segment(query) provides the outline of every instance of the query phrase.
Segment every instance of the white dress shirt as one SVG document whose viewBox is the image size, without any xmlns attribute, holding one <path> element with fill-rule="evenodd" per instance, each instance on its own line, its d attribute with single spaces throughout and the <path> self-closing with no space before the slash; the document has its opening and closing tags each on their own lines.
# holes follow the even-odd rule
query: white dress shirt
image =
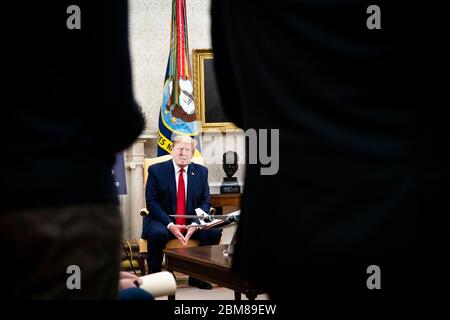
<svg viewBox="0 0 450 320">
<path fill-rule="evenodd" d="M 178 197 L 178 186 L 179 176 L 181 168 L 172 160 L 174 167 L 176 183 L 176 193 Z M 187 176 L 188 167 L 190 166 L 185 166 L 184 169 L 183 175 L 185 187 L 185 202 L 187 199 L 187 193 L 188 191 L 187 186 L 188 174 Z"/>
</svg>

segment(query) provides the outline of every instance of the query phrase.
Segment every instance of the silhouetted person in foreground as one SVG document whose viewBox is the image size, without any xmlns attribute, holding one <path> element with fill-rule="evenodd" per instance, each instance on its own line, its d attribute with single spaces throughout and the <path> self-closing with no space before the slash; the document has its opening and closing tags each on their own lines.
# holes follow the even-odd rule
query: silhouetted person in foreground
<svg viewBox="0 0 450 320">
<path fill-rule="evenodd" d="M 68 1 L 28 3 L 25 8 L 21 3 L 9 5 L 4 19 L 10 27 L 4 39 L 5 51 L 3 73 L 6 89 L 3 95 L 1 149 L 2 172 L 0 186 L 1 201 L 0 212 L 0 240 L 8 263 L 1 263 L 2 274 L 9 270 L 18 276 L 3 278 L 1 296 L 18 299 L 114 299 L 118 296 L 120 248 L 122 227 L 117 194 L 111 171 L 117 153 L 131 144 L 143 128 L 143 119 L 133 99 L 128 44 L 127 2 L 120 0 L 103 1 L 76 1 L 81 10 L 81 29 L 68 29 L 66 22 L 71 14 L 66 13 L 68 7 L 75 3 Z"/>
<path fill-rule="evenodd" d="M 272 299 L 283 299 L 296 294 L 317 296 L 338 295 L 431 295 L 448 286 L 449 201 L 449 159 L 446 153 L 449 135 L 449 112 L 445 102 L 442 75 L 448 75 L 448 52 L 443 47 L 445 18 L 439 9 L 396 2 L 377 2 L 381 10 L 381 29 L 368 29 L 366 22 L 370 15 L 365 11 L 372 3 L 364 1 L 281 1 L 212 0 L 212 32 L 217 78 L 225 110 L 230 119 L 243 129 L 280 129 L 280 168 L 276 175 L 261 175 L 261 165 L 247 165 L 243 201 L 233 268 L 267 289 Z M 381 276 L 381 290 L 369 289 L 379 285 L 370 266 L 378 266 Z"/>
</svg>

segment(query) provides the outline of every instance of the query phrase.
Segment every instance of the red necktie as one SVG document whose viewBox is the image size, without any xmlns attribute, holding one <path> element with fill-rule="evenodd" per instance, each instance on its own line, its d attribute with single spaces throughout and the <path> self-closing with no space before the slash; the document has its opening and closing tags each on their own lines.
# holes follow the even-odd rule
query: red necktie
<svg viewBox="0 0 450 320">
<path fill-rule="evenodd" d="M 185 187 L 184 178 L 183 174 L 184 170 L 182 167 L 179 172 L 178 186 L 177 203 L 176 214 L 179 215 L 184 215 L 186 214 L 185 201 Z M 177 217 L 176 220 L 176 224 L 181 225 L 185 225 L 186 223 L 186 218 L 184 217 Z"/>
</svg>

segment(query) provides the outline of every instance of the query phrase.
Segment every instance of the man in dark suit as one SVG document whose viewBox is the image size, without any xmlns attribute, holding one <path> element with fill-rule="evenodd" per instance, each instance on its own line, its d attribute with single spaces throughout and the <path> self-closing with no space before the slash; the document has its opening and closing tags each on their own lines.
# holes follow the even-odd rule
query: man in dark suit
<svg viewBox="0 0 450 320">
<path fill-rule="evenodd" d="M 280 129 L 279 155 L 280 169 L 276 175 L 261 175 L 260 165 L 247 165 L 241 217 L 233 267 L 268 289 L 271 297 L 281 299 L 295 292 L 301 295 L 398 294 L 437 293 L 435 289 L 448 283 L 446 254 L 449 241 L 449 159 L 445 151 L 449 136 L 448 111 L 440 107 L 444 91 L 436 73 L 448 74 L 448 54 L 442 46 L 445 17 L 436 16 L 443 12 L 427 6 L 378 1 L 381 12 L 381 29 L 371 29 L 367 10 L 371 2 L 339 0 L 314 1 L 302 0 L 250 1 L 246 0 L 212 0 L 212 33 L 218 83 L 227 115 L 242 129 Z"/>
<path fill-rule="evenodd" d="M 198 230 L 194 227 L 186 227 L 190 225 L 199 224 L 199 219 L 173 218 L 168 215 L 195 215 L 195 209 L 199 208 L 208 213 L 211 205 L 208 178 L 208 168 L 191 162 L 195 148 L 195 141 L 188 136 L 176 136 L 173 141 L 172 159 L 149 167 L 146 189 L 146 203 L 149 215 L 144 218 L 142 238 L 149 241 L 149 263 L 151 272 L 160 272 L 163 258 L 163 250 L 167 242 L 172 239 L 176 238 L 185 246 L 190 238 L 200 240 L 200 246 L 207 245 L 215 245 L 220 242 L 221 230 Z M 189 277 L 189 284 L 204 289 L 211 289 L 211 284 Z"/>
</svg>

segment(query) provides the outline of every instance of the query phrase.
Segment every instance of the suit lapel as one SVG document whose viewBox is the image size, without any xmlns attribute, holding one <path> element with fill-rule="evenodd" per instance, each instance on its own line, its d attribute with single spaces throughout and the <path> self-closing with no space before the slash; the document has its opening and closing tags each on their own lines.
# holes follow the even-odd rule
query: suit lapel
<svg viewBox="0 0 450 320">
<path fill-rule="evenodd" d="M 175 174 L 174 166 L 172 160 L 169 160 L 167 163 L 166 170 L 167 180 L 169 184 L 171 198 L 171 202 L 174 215 L 176 212 L 176 206 L 177 196 Z"/>
<path fill-rule="evenodd" d="M 196 177 L 195 173 L 194 164 L 190 163 L 188 167 L 187 176 L 187 195 L 186 208 L 187 214 L 188 214 L 192 213 L 191 206 L 192 199 L 194 190 L 193 186 L 195 185 L 195 181 Z"/>
</svg>

